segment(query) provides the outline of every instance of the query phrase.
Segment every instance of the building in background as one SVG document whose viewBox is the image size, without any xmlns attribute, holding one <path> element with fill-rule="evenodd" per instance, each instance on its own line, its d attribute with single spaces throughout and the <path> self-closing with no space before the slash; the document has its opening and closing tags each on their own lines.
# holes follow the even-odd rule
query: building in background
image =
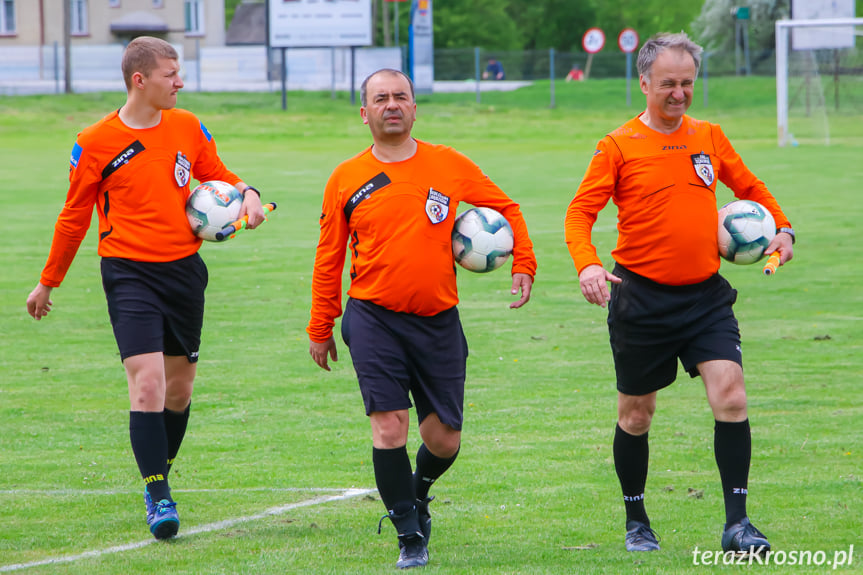
<svg viewBox="0 0 863 575">
<path fill-rule="evenodd" d="M 69 2 L 71 46 L 126 44 L 135 37 L 142 35 L 156 36 L 182 48 L 186 58 L 197 58 L 196 50 L 202 46 L 225 46 L 225 15 L 224 0 L 0 0 L 0 53 L 6 47 L 22 47 L 64 45 L 64 2 Z"/>
<path fill-rule="evenodd" d="M 192 91 L 268 91 L 280 89 L 283 77 L 289 89 L 320 90 L 349 90 L 371 72 L 383 67 L 401 68 L 402 56 L 399 48 L 358 48 L 324 45 L 314 48 L 272 50 L 267 47 L 267 5 L 261 2 L 243 2 L 237 5 L 230 29 L 226 30 L 225 0 L 0 0 L 0 95 L 75 92 L 123 92 L 125 88 L 120 67 L 123 50 L 130 40 L 143 34 L 159 37 L 175 46 L 179 53 L 186 89 Z M 71 35 L 64 35 L 64 6 L 70 7 Z M 327 0 L 314 0 L 309 6 L 339 8 L 338 3 Z M 69 50 L 64 42 L 68 38 Z"/>
</svg>

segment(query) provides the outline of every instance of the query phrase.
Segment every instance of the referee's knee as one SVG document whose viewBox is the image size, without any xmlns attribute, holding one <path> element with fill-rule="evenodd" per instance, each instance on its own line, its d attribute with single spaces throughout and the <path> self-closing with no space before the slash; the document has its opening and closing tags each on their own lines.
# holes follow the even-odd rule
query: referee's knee
<svg viewBox="0 0 863 575">
<path fill-rule="evenodd" d="M 629 414 L 628 416 L 619 418 L 618 423 L 621 429 L 630 435 L 637 436 L 643 435 L 649 431 L 650 425 L 652 420 L 652 416 L 641 413 L 636 414 Z"/>
<path fill-rule="evenodd" d="M 633 396 L 620 394 L 618 402 L 618 424 L 622 430 L 631 435 L 638 436 L 648 432 L 652 421 L 652 418 L 656 408 L 655 397 L 655 393 L 644 396 Z"/>
<path fill-rule="evenodd" d="M 424 438 L 426 446 L 433 455 L 440 458 L 449 458 L 456 454 L 460 448 L 461 437 L 459 432 L 455 432 L 447 435 L 437 436 L 429 441 Z"/>
<path fill-rule="evenodd" d="M 747 418 L 747 400 L 745 390 L 741 389 L 733 389 L 717 398 L 716 404 L 712 406 L 715 419 L 719 421 L 733 422 L 742 421 Z"/>
</svg>

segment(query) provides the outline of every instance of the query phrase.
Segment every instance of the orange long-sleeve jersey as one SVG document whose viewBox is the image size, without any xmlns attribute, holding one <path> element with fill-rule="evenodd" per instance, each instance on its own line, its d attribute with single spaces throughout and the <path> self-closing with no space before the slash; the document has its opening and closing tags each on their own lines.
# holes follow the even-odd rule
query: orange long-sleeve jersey
<svg viewBox="0 0 863 575">
<path fill-rule="evenodd" d="M 393 311 L 429 316 L 450 308 L 458 303 L 455 265 L 452 250 L 451 234 L 459 202 L 496 209 L 506 217 L 514 231 L 513 273 L 535 274 L 537 264 L 525 222 L 519 207 L 469 159 L 451 148 L 418 141 L 416 155 L 402 162 L 384 163 L 375 158 L 370 148 L 339 165 L 332 174 L 325 189 L 313 278 L 311 318 L 307 330 L 312 341 L 324 342 L 331 336 L 335 318 L 342 313 L 341 284 L 347 246 L 351 251 L 350 286 L 348 293 L 352 298 L 370 301 Z"/>
<path fill-rule="evenodd" d="M 78 135 L 70 157 L 69 188 L 65 204 L 58 218 L 50 252 L 40 280 L 45 286 L 56 287 L 61 284 L 90 225 L 93 207 L 97 205 L 99 225 L 98 254 L 104 257 L 120 257 L 138 261 L 173 261 L 195 253 L 203 242 L 193 234 L 185 213 L 191 176 L 199 181 L 220 180 L 236 185 L 241 179 L 226 168 L 218 156 L 214 140 L 201 121 L 187 110 L 163 110 L 160 124 L 149 129 L 134 129 L 123 124 L 116 110 Z"/>
<path fill-rule="evenodd" d="M 638 274 L 665 285 L 686 285 L 703 281 L 718 271 L 720 264 L 718 253 L 716 179 L 730 188 L 737 198 L 758 201 L 770 211 L 778 227 L 790 227 L 788 220 L 765 184 L 747 168 L 719 126 L 684 116 L 681 127 L 672 134 L 663 134 L 647 127 L 637 116 L 601 140 L 566 215 L 565 232 L 568 248 L 579 274 L 588 265 L 602 263 L 591 240 L 591 231 L 599 213 L 611 197 L 618 209 L 618 243 L 612 254 L 614 260 Z"/>
</svg>

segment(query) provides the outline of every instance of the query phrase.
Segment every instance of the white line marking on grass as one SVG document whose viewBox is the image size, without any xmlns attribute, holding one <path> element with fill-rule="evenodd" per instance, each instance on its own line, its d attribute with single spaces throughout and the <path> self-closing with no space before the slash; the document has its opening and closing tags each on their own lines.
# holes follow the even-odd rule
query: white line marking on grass
<svg viewBox="0 0 863 575">
<path fill-rule="evenodd" d="M 346 500 L 375 492 L 375 489 L 358 489 L 352 488 L 335 495 L 323 495 L 311 499 L 270 508 L 253 515 L 220 521 L 191 528 L 186 530 L 174 539 L 181 539 L 186 536 L 222 530 L 243 523 L 279 515 L 294 509 L 316 505 L 334 501 Z M 41 566 L 69 563 L 84 559 L 139 549 L 157 542 L 154 538 L 142 541 L 111 547 L 105 549 L 88 551 L 80 554 L 62 557 L 51 558 L 25 563 L 0 566 L 0 572 L 8 572 Z"/>
<path fill-rule="evenodd" d="M 126 495 L 130 494 L 141 495 L 141 489 L 133 491 L 126 489 L 11 489 L 7 490 L 0 490 L 0 495 L 26 495 L 59 496 L 106 495 Z M 262 492 L 342 492 L 344 488 L 325 488 L 319 487 L 297 488 L 247 487 L 249 488 L 231 488 L 221 489 L 217 488 L 185 489 L 171 489 L 171 493 L 189 493 Z"/>
</svg>

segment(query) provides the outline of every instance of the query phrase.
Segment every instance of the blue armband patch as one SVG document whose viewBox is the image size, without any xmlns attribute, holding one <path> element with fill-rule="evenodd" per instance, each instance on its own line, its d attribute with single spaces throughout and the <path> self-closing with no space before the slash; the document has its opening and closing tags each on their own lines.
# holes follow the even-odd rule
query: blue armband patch
<svg viewBox="0 0 863 575">
<path fill-rule="evenodd" d="M 83 151 L 83 148 L 76 142 L 73 147 L 71 154 L 70 161 L 71 167 L 76 168 L 78 164 Z"/>
</svg>

